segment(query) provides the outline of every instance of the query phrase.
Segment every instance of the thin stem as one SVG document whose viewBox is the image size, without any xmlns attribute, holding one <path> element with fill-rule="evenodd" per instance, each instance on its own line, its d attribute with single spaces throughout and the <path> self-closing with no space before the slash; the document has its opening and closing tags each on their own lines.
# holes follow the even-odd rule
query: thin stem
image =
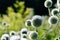
<svg viewBox="0 0 60 40">
<path fill-rule="evenodd" d="M 48 8 L 49 16 L 51 16 L 50 8 Z"/>
<path fill-rule="evenodd" d="M 59 34 L 60 32 L 60 28 L 59 23 L 60 23 L 59 21 L 57 25 L 58 31 Z"/>
<path fill-rule="evenodd" d="M 30 30 L 28 26 L 27 29 L 28 30 Z"/>
<path fill-rule="evenodd" d="M 8 33 L 8 28 L 6 26 L 6 33 Z"/>
<path fill-rule="evenodd" d="M 38 32 L 37 27 L 36 28 L 36 32 Z"/>
<path fill-rule="evenodd" d="M 36 33 L 37 31 L 37 26 L 36 28 Z"/>
</svg>

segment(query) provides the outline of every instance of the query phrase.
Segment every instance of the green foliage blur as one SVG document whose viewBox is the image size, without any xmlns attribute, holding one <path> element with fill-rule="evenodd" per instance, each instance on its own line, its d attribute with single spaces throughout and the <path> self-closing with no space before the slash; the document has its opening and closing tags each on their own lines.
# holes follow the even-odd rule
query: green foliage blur
<svg viewBox="0 0 60 40">
<path fill-rule="evenodd" d="M 4 15 L 4 13 L 2 17 L 0 15 L 0 37 L 1 35 L 1 34 L 5 33 L 9 33 L 7 32 L 6 31 L 6 27 L 3 23 L 9 24 L 8 29 L 8 31 L 12 30 L 17 31 L 19 31 L 21 28 L 26 27 L 24 23 L 25 23 L 26 20 L 31 18 L 33 16 L 34 12 L 33 10 L 35 9 L 31 8 L 26 8 L 25 12 L 24 10 L 25 6 L 24 5 L 24 1 L 18 2 L 20 1 L 16 1 L 16 3 L 14 3 L 14 5 L 17 9 L 18 12 L 17 13 L 15 12 L 14 11 L 12 7 L 11 6 L 7 8 L 7 11 L 8 15 Z"/>
</svg>

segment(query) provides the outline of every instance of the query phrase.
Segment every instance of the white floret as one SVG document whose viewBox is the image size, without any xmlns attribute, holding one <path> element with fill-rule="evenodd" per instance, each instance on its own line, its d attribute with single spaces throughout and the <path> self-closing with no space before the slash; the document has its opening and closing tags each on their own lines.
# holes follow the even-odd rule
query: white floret
<svg viewBox="0 0 60 40">
<path fill-rule="evenodd" d="M 51 23 L 52 18 L 55 18 L 57 21 L 55 24 L 59 23 L 58 22 L 58 18 L 57 16 L 51 16 L 50 18 L 49 16 L 48 22 L 51 26 L 52 25 L 52 21 Z"/>
<path fill-rule="evenodd" d="M 20 40 L 20 36 L 16 35 L 12 36 L 11 35 L 10 40 Z"/>
<path fill-rule="evenodd" d="M 30 26 L 31 26 L 31 20 L 27 20 L 26 19 L 25 24 L 27 27 Z M 28 26 L 28 22 L 30 22 L 30 24 Z"/>
<path fill-rule="evenodd" d="M 60 10 L 60 2 L 59 4 L 60 0 L 57 0 L 57 6 Z"/>
<path fill-rule="evenodd" d="M 1 38 L 1 40 L 5 39 L 6 40 L 7 36 L 9 40 L 10 36 L 7 34 L 3 34 Z"/>
<path fill-rule="evenodd" d="M 32 19 L 31 19 L 31 23 L 33 27 L 39 27 L 42 23 L 44 17 L 43 16 L 36 15 L 32 17 Z M 38 22 L 38 24 L 36 24 L 35 22 Z M 39 22 L 38 21 L 39 21 Z"/>
<path fill-rule="evenodd" d="M 55 15 L 60 14 L 59 13 L 59 9 L 55 8 L 56 9 L 52 9 L 51 13 L 54 17 L 55 13 L 54 15 L 54 11 L 57 11 L 58 13 Z"/>
<path fill-rule="evenodd" d="M 21 40 L 29 40 L 26 38 L 21 38 Z"/>
<path fill-rule="evenodd" d="M 24 33 L 22 32 L 26 32 L 27 34 L 28 30 L 27 28 L 22 28 L 20 32 L 22 36 Z"/>
<path fill-rule="evenodd" d="M 50 8 L 51 7 L 53 2 L 51 1 L 53 0 L 47 0 L 44 2 L 44 6 L 47 8 Z M 49 2 L 51 2 L 51 5 L 47 6 L 48 1 Z"/>
<path fill-rule="evenodd" d="M 14 31 L 10 31 L 9 34 L 11 36 L 16 35 L 18 34 Z"/>
<path fill-rule="evenodd" d="M 29 36 L 28 36 L 30 40 L 34 40 L 38 38 L 33 39 L 31 38 L 33 33 L 36 33 L 37 35 L 39 34 L 35 31 L 30 31 L 29 34 Z"/>
</svg>

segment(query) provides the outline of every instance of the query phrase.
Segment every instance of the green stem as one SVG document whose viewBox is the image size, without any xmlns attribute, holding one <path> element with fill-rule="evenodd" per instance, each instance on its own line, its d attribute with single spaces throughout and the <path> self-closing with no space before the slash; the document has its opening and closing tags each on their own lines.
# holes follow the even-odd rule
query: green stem
<svg viewBox="0 0 60 40">
<path fill-rule="evenodd" d="M 51 16 L 50 8 L 48 8 L 49 16 Z"/>
</svg>

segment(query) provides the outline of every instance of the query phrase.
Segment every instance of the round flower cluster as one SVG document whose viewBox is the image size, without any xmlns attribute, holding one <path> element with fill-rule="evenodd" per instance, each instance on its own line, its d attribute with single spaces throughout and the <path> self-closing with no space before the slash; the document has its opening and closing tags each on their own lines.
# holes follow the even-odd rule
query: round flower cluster
<svg viewBox="0 0 60 40">
<path fill-rule="evenodd" d="M 52 1 L 51 0 L 47 0 L 44 2 L 44 6 L 47 8 L 50 8 L 52 5 Z"/>
<path fill-rule="evenodd" d="M 48 22 L 50 25 L 55 24 L 59 23 L 58 22 L 58 17 L 56 16 L 51 16 L 50 18 L 49 16 Z"/>
<path fill-rule="evenodd" d="M 19 31 L 19 34 L 16 32 L 15 31 L 10 31 L 9 34 L 4 34 L 2 35 L 0 40 L 28 40 L 29 38 L 31 40 L 37 39 L 38 36 L 38 33 L 36 31 L 29 31 L 27 28 L 22 28 L 21 31 Z M 19 35 L 20 34 L 20 35 Z"/>
<path fill-rule="evenodd" d="M 37 29 L 38 28 L 42 25 L 44 18 L 43 16 L 38 15 L 34 15 L 32 18 L 25 21 L 25 26 L 29 28 L 31 26 L 35 28 L 36 28 L 36 30 L 32 31 L 30 31 L 30 30 L 26 28 L 22 28 L 19 32 L 11 31 L 10 30 L 9 34 L 6 34 L 6 33 L 1 36 L 0 40 L 29 40 L 27 39 L 32 40 L 37 40 L 38 36 L 38 32 L 36 31 Z M 59 17 L 60 14 L 59 9 L 60 11 L 60 5 L 59 0 L 57 2 L 57 7 L 51 10 L 49 9 L 51 8 L 53 3 L 52 0 L 46 0 L 44 3 L 44 7 L 45 5 L 46 9 L 47 7 L 50 14 L 47 22 L 50 24 L 49 27 L 51 25 L 53 27 L 52 25 L 54 25 L 58 24 L 59 20 L 60 15 Z M 7 30 L 9 26 L 9 24 L 7 22 L 3 21 L 2 20 L 2 24 Z M 56 40 L 60 40 L 60 36 L 59 38 L 54 39 Z M 32 10 L 26 12 L 26 13 L 31 12 L 31 11 Z M 18 24 L 18 23 L 17 21 L 16 24 Z M 19 21 L 20 23 L 20 18 Z M 18 13 L 18 15 L 19 15 L 19 14 Z M 26 15 L 27 14 L 25 14 L 25 15 Z M 28 16 L 27 15 L 27 17 L 28 17 Z M 15 20 L 14 19 L 14 21 L 15 21 Z M 15 26 L 15 25 L 14 24 L 14 26 Z M 19 26 L 20 25 L 18 25 L 18 26 Z M 48 34 L 48 31 L 47 32 Z M 18 33 L 19 33 L 19 34 L 18 35 Z"/>
<path fill-rule="evenodd" d="M 59 19 L 58 16 L 59 18 L 59 6 L 57 9 L 57 7 L 51 10 L 50 8 L 52 7 L 52 2 L 53 4 L 52 0 L 46 0 L 44 4 L 46 8 L 50 9 L 48 10 L 50 15 L 48 16 L 50 16 L 48 20 L 48 22 L 50 25 L 55 24 L 57 24 Z M 57 6 L 59 2 L 59 1 L 60 0 L 57 0 Z"/>
<path fill-rule="evenodd" d="M 26 20 L 25 24 L 28 28 L 28 26 L 38 27 L 42 25 L 43 17 L 43 16 L 36 15 L 34 16 L 29 20 Z"/>
<path fill-rule="evenodd" d="M 60 40 L 60 36 L 59 36 L 54 39 L 56 40 Z"/>
</svg>

